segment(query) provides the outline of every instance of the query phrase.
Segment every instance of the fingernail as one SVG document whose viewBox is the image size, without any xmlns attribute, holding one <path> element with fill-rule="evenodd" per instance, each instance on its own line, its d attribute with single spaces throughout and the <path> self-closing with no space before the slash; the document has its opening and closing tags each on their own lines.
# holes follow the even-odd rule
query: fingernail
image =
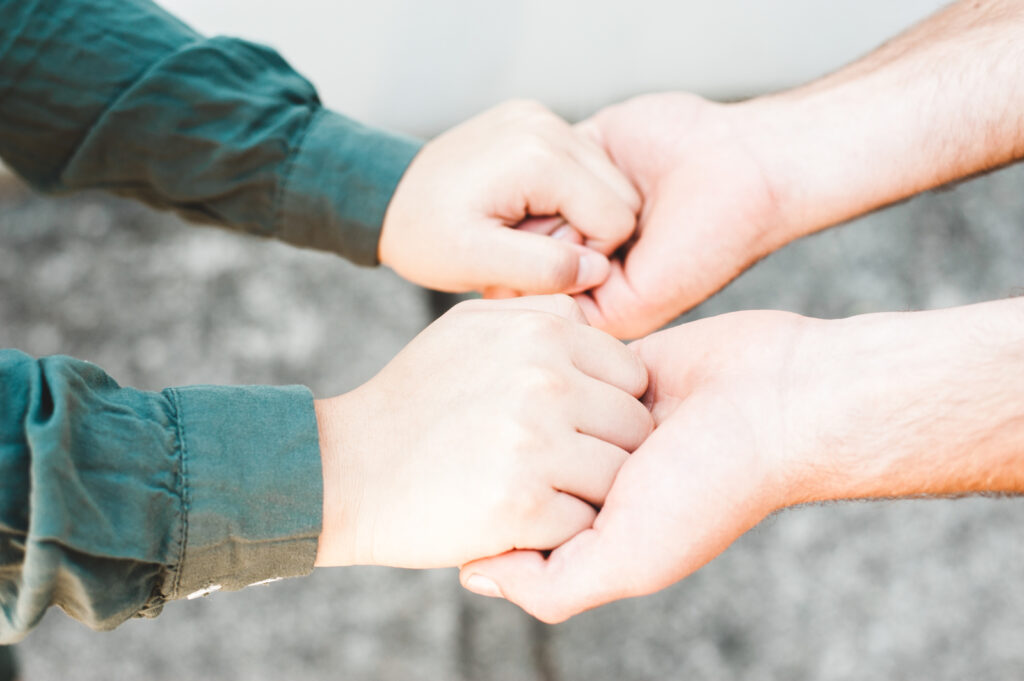
<svg viewBox="0 0 1024 681">
<path fill-rule="evenodd" d="M 583 245 L 584 241 L 583 237 L 577 230 L 567 223 L 562 221 L 561 225 L 551 233 L 551 237 L 558 240 L 578 245 Z"/>
<path fill-rule="evenodd" d="M 589 287 L 597 285 L 601 283 L 607 278 L 609 266 L 608 260 L 602 254 L 588 250 L 588 252 L 580 255 L 576 281 L 577 286 Z"/>
<path fill-rule="evenodd" d="M 488 578 L 478 574 L 474 574 L 467 579 L 464 585 L 466 589 L 480 595 L 495 598 L 503 598 L 503 594 L 495 582 Z"/>
</svg>

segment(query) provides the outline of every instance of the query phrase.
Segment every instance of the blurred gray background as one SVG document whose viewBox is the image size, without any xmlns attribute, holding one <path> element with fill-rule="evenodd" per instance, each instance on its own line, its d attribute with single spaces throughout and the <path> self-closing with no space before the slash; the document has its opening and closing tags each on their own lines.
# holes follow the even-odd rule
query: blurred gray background
<svg viewBox="0 0 1024 681">
<path fill-rule="evenodd" d="M 312 577 L 170 605 L 159 619 L 131 621 L 112 633 L 96 634 L 55 611 L 20 648 L 26 681 L 140 679 L 612 680 L 617 679 L 1024 679 L 1024 499 L 970 499 L 837 504 L 791 509 L 766 521 L 696 575 L 659 594 L 602 608 L 552 628 L 532 621 L 511 605 L 462 593 L 454 570 L 422 572 L 361 568 L 320 571 Z M 328 104 L 372 123 L 427 136 L 508 96 L 536 96 L 572 119 L 641 90 L 685 89 L 720 98 L 735 98 L 797 83 L 838 67 L 942 4 L 923 0 L 729 2 L 576 0 L 312 2 L 256 3 L 237 0 L 175 0 L 167 4 L 207 32 L 240 35 L 275 45 L 320 87 Z M 351 389 L 371 376 L 432 318 L 428 294 L 383 270 L 360 270 L 334 257 L 182 223 L 173 217 L 99 195 L 43 199 L 8 178 L 0 180 L 0 343 L 40 355 L 62 352 L 97 362 L 124 384 L 153 389 L 191 383 L 304 383 L 322 397 Z M 688 318 L 747 308 L 779 308 L 827 318 L 874 311 L 948 306 L 1024 293 L 1024 168 L 1015 167 L 932 193 L 790 246 L 756 266 Z"/>
</svg>

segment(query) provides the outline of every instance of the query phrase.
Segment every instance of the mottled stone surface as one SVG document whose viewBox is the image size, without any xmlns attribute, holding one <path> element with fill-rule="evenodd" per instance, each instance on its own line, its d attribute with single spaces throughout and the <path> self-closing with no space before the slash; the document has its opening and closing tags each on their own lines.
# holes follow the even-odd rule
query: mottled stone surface
<svg viewBox="0 0 1024 681">
<path fill-rule="evenodd" d="M 695 576 L 661 593 L 590 612 L 556 628 L 537 624 L 508 604 L 469 596 L 459 589 L 454 571 L 415 572 L 380 569 L 325 570 L 311 577 L 169 606 L 159 619 L 129 622 L 113 633 L 96 634 L 54 611 L 20 649 L 27 681 L 139 679 L 430 679 L 528 680 L 709 679 L 1019 679 L 1024 662 L 1024 499 L 847 503 L 792 509 L 769 519 Z M 305 383 L 321 396 L 351 388 L 372 375 L 430 319 L 425 293 L 386 272 L 356 269 L 333 257 L 209 229 L 186 227 L 173 218 L 99 196 L 44 200 L 8 186 L 0 191 L 0 344 L 39 354 L 62 352 L 97 362 L 123 383 L 149 388 L 192 383 Z M 690 316 L 748 308 L 780 308 L 827 318 L 880 310 L 939 307 L 1024 293 L 1024 168 L 1012 168 L 947 191 L 931 194 L 791 246 L 760 264 Z"/>
</svg>

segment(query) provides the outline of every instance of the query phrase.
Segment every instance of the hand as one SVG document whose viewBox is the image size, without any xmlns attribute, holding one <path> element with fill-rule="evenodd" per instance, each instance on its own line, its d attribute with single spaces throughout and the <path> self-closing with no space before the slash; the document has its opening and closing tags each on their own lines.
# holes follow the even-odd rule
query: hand
<svg viewBox="0 0 1024 681">
<path fill-rule="evenodd" d="M 380 259 L 405 278 L 430 288 L 458 292 L 501 286 L 526 293 L 578 292 L 602 283 L 609 273 L 606 257 L 633 233 L 641 200 L 635 190 L 597 145 L 539 104 L 512 101 L 488 111 L 448 131 L 426 145 L 415 158 L 400 181 L 385 216 L 380 243 Z M 509 228 L 527 217 L 562 216 L 583 238 L 582 244 Z"/>
<path fill-rule="evenodd" d="M 648 368 L 650 381 L 646 398 L 658 427 L 622 467 L 592 529 L 585 530 L 545 558 L 540 552 L 518 551 L 464 565 L 460 579 L 468 589 L 490 596 L 502 595 L 545 622 L 559 622 L 579 612 L 616 599 L 654 592 L 696 571 L 754 525 L 791 499 L 788 471 L 793 451 L 803 447 L 793 428 L 793 397 L 804 382 L 795 364 L 807 320 L 787 313 L 745 312 L 695 322 L 655 334 L 631 345 Z"/>
<path fill-rule="evenodd" d="M 489 595 L 503 595 L 540 618 L 553 623 L 611 600 L 654 592 L 693 573 L 774 510 L 806 502 L 860 498 L 887 498 L 1024 492 L 1024 418 L 1024 298 L 935 311 L 868 315 L 839 320 L 815 320 L 778 312 L 743 312 L 710 318 L 658 333 L 631 345 L 649 370 L 648 403 L 658 427 L 623 465 L 592 528 L 577 535 L 546 558 L 536 552 L 518 551 L 463 566 L 461 578 L 466 588 Z"/>
<path fill-rule="evenodd" d="M 591 324 L 621 338 L 635 338 L 650 332 L 717 291 L 753 263 L 787 241 L 775 193 L 749 141 L 759 129 L 744 106 L 714 104 L 693 95 L 670 93 L 642 96 L 603 110 L 577 127 L 599 144 L 640 191 L 643 201 L 636 236 L 621 259 L 614 259 L 608 281 L 576 298 Z"/>
<path fill-rule="evenodd" d="M 454 308 L 417 337 L 371 381 L 351 393 L 317 403 L 324 467 L 324 520 L 317 565 L 373 564 L 412 568 L 449 567 L 516 548 L 551 549 L 590 526 L 621 464 L 654 427 L 649 413 L 637 399 L 648 385 L 643 365 L 621 342 L 587 325 L 572 299 L 561 296 L 499 301 L 469 301 Z"/>
</svg>

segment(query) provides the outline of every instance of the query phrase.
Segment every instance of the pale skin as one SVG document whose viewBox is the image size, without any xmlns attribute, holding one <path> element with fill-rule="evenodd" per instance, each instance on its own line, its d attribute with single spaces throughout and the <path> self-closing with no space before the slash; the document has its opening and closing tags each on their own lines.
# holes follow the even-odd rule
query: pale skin
<svg viewBox="0 0 1024 681">
<path fill-rule="evenodd" d="M 380 260 L 410 281 L 435 289 L 456 292 L 505 287 L 526 294 L 579 292 L 601 284 L 609 274 L 608 256 L 635 231 L 640 195 L 599 145 L 535 102 L 511 101 L 483 113 L 432 140 L 415 157 L 396 188 L 384 218 L 379 247 Z M 529 217 L 552 217 L 541 224 L 565 224 L 573 238 L 563 239 L 511 228 Z"/>
<path fill-rule="evenodd" d="M 637 399 L 646 389 L 646 370 L 621 342 L 589 326 L 572 298 L 555 296 L 494 303 L 474 302 L 459 305 L 416 338 L 374 379 L 350 393 L 316 402 L 324 480 L 323 526 L 316 564 L 322 566 L 365 564 L 417 568 L 453 566 L 514 548 L 553 548 L 591 524 L 620 465 L 652 428 L 651 416 Z M 607 279 L 610 254 L 634 232 L 641 197 L 600 146 L 534 101 L 510 101 L 477 116 L 430 141 L 413 160 L 395 190 L 384 219 L 379 248 L 380 260 L 410 281 L 441 290 L 458 292 L 491 287 L 512 287 L 523 293 L 579 292 Z M 539 224 L 564 224 L 568 239 L 511 228 L 528 217 L 550 216 Z"/>
<path fill-rule="evenodd" d="M 552 552 L 518 551 L 468 564 L 460 572 L 464 586 L 484 595 L 504 596 L 545 621 L 556 622 L 615 599 L 652 593 L 698 570 L 767 515 L 794 504 L 837 499 L 1024 492 L 1024 298 L 944 310 L 870 315 L 826 322 L 778 312 L 743 312 L 699 321 L 651 335 L 632 345 L 651 375 L 646 399 L 658 427 L 622 467 L 593 526 Z M 757 259 L 797 238 L 934 186 L 1016 160 L 1024 154 L 1024 2 L 958 2 L 861 61 L 813 85 L 735 105 L 713 104 L 685 94 L 651 95 L 605 110 L 580 126 L 606 149 L 644 197 L 637 237 L 622 261 L 614 260 L 608 282 L 577 298 L 592 323 L 621 337 L 640 337 L 718 290 Z"/>
<path fill-rule="evenodd" d="M 324 477 L 323 525 L 316 566 L 379 565 L 412 568 L 446 567 L 517 548 L 552 549 L 591 525 L 620 466 L 653 428 L 652 416 L 637 398 L 647 390 L 647 374 L 640 360 L 618 340 L 587 325 L 576 304 L 565 295 L 499 301 L 471 301 L 460 304 L 420 334 L 373 379 L 350 393 L 316 402 Z"/>
<path fill-rule="evenodd" d="M 456 566 L 475 558 L 518 548 L 552 549 L 591 524 L 619 467 L 653 428 L 650 414 L 637 399 L 646 389 L 646 370 L 619 340 L 588 326 L 579 308 L 567 295 L 489 303 L 462 303 L 423 332 L 376 377 L 353 392 L 316 402 L 324 480 L 323 525 L 316 566 L 379 565 L 413 568 Z M 601 284 L 609 273 L 608 255 L 634 232 L 640 196 L 602 148 L 536 102 L 511 101 L 483 113 L 427 143 L 405 171 L 385 214 L 379 249 L 380 260 L 412 282 L 454 292 L 501 286 L 527 293 L 577 292 Z M 510 229 L 528 217 L 551 216 L 540 224 L 564 224 L 568 239 Z"/>
</svg>

